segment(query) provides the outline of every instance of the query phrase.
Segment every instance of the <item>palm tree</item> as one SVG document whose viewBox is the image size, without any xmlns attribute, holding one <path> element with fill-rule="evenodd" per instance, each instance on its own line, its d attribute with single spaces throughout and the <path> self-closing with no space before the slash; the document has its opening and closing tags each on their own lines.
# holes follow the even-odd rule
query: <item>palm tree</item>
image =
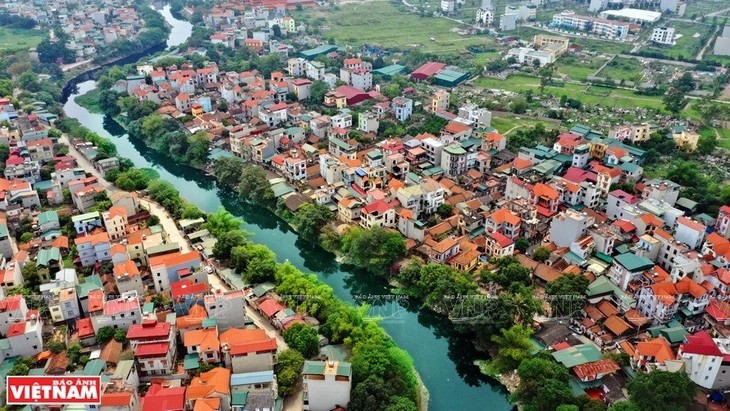
<svg viewBox="0 0 730 411">
<path fill-rule="evenodd" d="M 518 292 L 506 292 L 501 296 L 514 307 L 515 313 L 515 322 L 518 323 L 524 324 L 532 321 L 532 317 L 537 313 L 542 313 L 542 307 L 539 300 L 532 297 L 532 288 L 522 287 Z"/>
</svg>

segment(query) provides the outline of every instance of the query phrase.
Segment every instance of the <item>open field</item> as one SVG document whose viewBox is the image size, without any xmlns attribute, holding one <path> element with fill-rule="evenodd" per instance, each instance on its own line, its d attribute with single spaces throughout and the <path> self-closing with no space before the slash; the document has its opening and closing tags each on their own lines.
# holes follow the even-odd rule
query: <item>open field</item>
<svg viewBox="0 0 730 411">
<path fill-rule="evenodd" d="M 505 133 L 510 130 L 525 127 L 532 127 L 540 123 L 544 125 L 546 129 L 551 129 L 556 127 L 555 123 L 547 121 L 535 120 L 537 119 L 524 118 L 518 115 L 511 115 L 503 116 L 494 116 L 491 121 L 491 126 L 497 129 L 501 133 Z"/>
<path fill-rule="evenodd" d="M 686 8 L 684 18 L 690 18 L 695 14 L 698 20 L 701 16 L 721 10 L 730 6 L 727 2 L 721 1 L 695 0 L 697 1 L 688 2 Z"/>
<path fill-rule="evenodd" d="M 0 27 L 0 50 L 16 50 L 27 49 L 35 47 L 42 41 L 45 36 L 43 32 L 36 30 L 16 29 L 14 28 Z"/>
<path fill-rule="evenodd" d="M 613 60 L 603 69 L 598 74 L 599 77 L 609 78 L 615 80 L 622 80 L 638 82 L 642 79 L 643 66 L 637 59 L 617 57 Z"/>
<path fill-rule="evenodd" d="M 103 111 L 99 105 L 99 103 L 102 91 L 99 89 L 94 89 L 84 94 L 79 96 L 75 98 L 76 103 L 93 113 L 101 114 Z"/>
<path fill-rule="evenodd" d="M 631 90 L 615 89 L 570 83 L 566 83 L 562 86 L 545 86 L 545 92 L 557 97 L 564 95 L 587 104 L 595 104 L 617 108 L 631 108 L 640 106 L 659 109 L 663 109 L 662 97 L 636 95 Z M 539 87 L 540 79 L 526 76 L 512 76 L 505 80 L 501 80 L 490 78 L 480 78 L 473 84 L 490 89 L 502 89 L 516 92 L 530 90 L 536 91 Z"/>
<path fill-rule="evenodd" d="M 694 58 L 705 44 L 702 41 L 704 36 L 711 34 L 711 26 L 699 22 L 693 23 L 673 21 L 672 25 L 676 30 L 676 34 L 682 34 L 682 37 L 676 40 L 676 45 L 669 47 L 662 47 L 654 45 L 643 46 L 640 50 L 660 53 L 670 58 L 684 57 L 685 58 Z M 692 37 L 698 33 L 699 37 Z"/>
<path fill-rule="evenodd" d="M 601 65 L 605 63 L 606 58 L 597 57 L 581 58 L 567 55 L 560 58 L 555 62 L 556 71 L 569 77 L 575 80 L 586 80 L 588 76 L 594 73 Z"/>
<path fill-rule="evenodd" d="M 305 11 L 295 13 L 295 18 L 304 18 L 310 21 L 322 20 L 329 30 L 322 30 L 323 36 L 334 38 L 338 45 L 358 47 L 364 44 L 377 44 L 388 48 L 415 49 L 425 52 L 464 52 L 468 46 L 474 45 L 495 44 L 493 40 L 485 36 L 461 35 L 454 31 L 462 25 L 442 18 L 423 17 L 403 12 L 387 1 L 377 1 L 364 3 L 349 3 L 326 11 Z"/>
<path fill-rule="evenodd" d="M 577 45 L 588 50 L 606 54 L 613 54 L 628 53 L 634 45 L 631 44 L 612 41 L 581 37 L 574 37 L 566 35 L 570 40 L 570 45 Z M 536 34 L 564 35 L 563 33 L 550 32 L 530 27 L 526 27 L 518 26 L 517 29 L 508 33 L 510 35 L 531 42 Z"/>
</svg>

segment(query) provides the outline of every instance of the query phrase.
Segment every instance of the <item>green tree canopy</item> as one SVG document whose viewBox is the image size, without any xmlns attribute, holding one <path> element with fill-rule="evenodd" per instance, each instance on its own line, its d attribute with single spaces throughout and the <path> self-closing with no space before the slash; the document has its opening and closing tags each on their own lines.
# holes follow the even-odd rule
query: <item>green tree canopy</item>
<svg viewBox="0 0 730 411">
<path fill-rule="evenodd" d="M 325 225 L 334 220 L 335 216 L 333 212 L 328 208 L 324 206 L 315 204 L 306 204 L 297 211 L 295 218 L 295 224 L 301 236 L 306 239 L 312 241 L 319 241 L 320 234 Z"/>
<path fill-rule="evenodd" d="M 284 337 L 285 341 L 290 348 L 298 351 L 306 358 L 311 358 L 319 353 L 319 339 L 316 330 L 313 328 L 304 324 L 294 324 L 289 329 L 284 332 Z"/>
<path fill-rule="evenodd" d="M 364 229 L 355 227 L 342 237 L 342 250 L 350 262 L 372 273 L 380 275 L 384 275 L 388 272 L 390 265 L 405 254 L 405 241 L 399 233 L 393 232 L 380 227 L 376 227 L 369 229 Z"/>
<path fill-rule="evenodd" d="M 294 392 L 300 376 L 305 360 L 301 353 L 292 349 L 288 349 L 279 353 L 277 360 L 277 363 L 274 368 L 277 378 L 279 395 L 285 396 Z"/>
<path fill-rule="evenodd" d="M 239 192 L 242 197 L 254 203 L 261 204 L 265 204 L 271 202 L 274 198 L 274 194 L 268 181 L 264 170 L 261 167 L 251 166 L 243 169 L 239 186 Z"/>
<path fill-rule="evenodd" d="M 691 404 L 699 389 L 690 379 L 687 373 L 681 372 L 675 373 L 655 370 L 647 373 L 639 373 L 635 378 L 630 380 L 626 385 L 631 401 L 635 404 L 642 410 L 652 411 L 669 410 L 683 410 Z"/>
</svg>

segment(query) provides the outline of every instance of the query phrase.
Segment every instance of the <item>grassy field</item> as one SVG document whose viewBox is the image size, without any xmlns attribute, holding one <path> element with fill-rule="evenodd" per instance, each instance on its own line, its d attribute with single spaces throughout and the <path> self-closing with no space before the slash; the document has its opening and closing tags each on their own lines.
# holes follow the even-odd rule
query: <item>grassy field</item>
<svg viewBox="0 0 730 411">
<path fill-rule="evenodd" d="M 575 80 L 586 80 L 588 76 L 594 73 L 601 65 L 605 63 L 606 59 L 598 57 L 582 58 L 584 59 L 571 56 L 565 56 L 558 59 L 555 64 L 557 72 L 565 75 Z"/>
<path fill-rule="evenodd" d="M 554 96 L 560 96 L 565 95 L 571 98 L 579 100 L 585 104 L 594 104 L 617 108 L 633 108 L 639 106 L 662 109 L 663 105 L 660 97 L 636 95 L 629 90 L 615 89 L 569 83 L 562 86 L 545 86 L 545 92 Z M 530 90 L 535 91 L 539 86 L 540 80 L 536 78 L 523 76 L 511 76 L 506 81 L 489 78 L 480 78 L 473 84 L 490 89 L 502 89 L 516 92 Z"/>
<path fill-rule="evenodd" d="M 600 77 L 610 78 L 614 80 L 624 80 L 638 82 L 642 79 L 643 66 L 637 59 L 617 57 L 609 63 L 598 75 Z"/>
<path fill-rule="evenodd" d="M 380 45 L 388 48 L 415 49 L 426 52 L 442 52 L 465 51 L 466 47 L 472 45 L 495 44 L 493 40 L 485 36 L 461 35 L 454 31 L 460 27 L 458 23 L 441 18 L 419 16 L 402 12 L 387 1 L 379 1 L 364 3 L 349 3 L 326 11 L 306 11 L 295 13 L 300 19 L 315 20 L 322 19 L 329 30 L 322 30 L 323 36 L 334 38 L 339 45 L 358 47 L 364 44 Z"/>
<path fill-rule="evenodd" d="M 474 56 L 473 60 L 476 64 L 480 64 L 483 65 L 492 60 L 499 59 L 501 59 L 501 53 L 497 51 L 493 52 L 489 52 L 479 53 L 472 55 Z"/>
<path fill-rule="evenodd" d="M 518 115 L 511 115 L 507 116 L 494 116 L 491 121 L 491 126 L 497 129 L 501 133 L 505 133 L 513 129 L 525 127 L 531 127 L 541 123 L 545 126 L 546 129 L 556 128 L 557 124 L 552 122 L 537 120 L 535 119 L 523 118 Z"/>
<path fill-rule="evenodd" d="M 673 21 L 671 26 L 675 27 L 677 34 L 682 34 L 682 37 L 676 40 L 676 45 L 669 47 L 663 47 L 652 45 L 642 47 L 641 50 L 661 53 L 666 56 L 672 58 L 676 58 L 681 56 L 687 58 L 694 58 L 704 45 L 702 42 L 702 37 L 711 32 L 711 26 L 697 22 L 693 23 Z M 695 34 L 700 34 L 695 38 Z"/>
<path fill-rule="evenodd" d="M 18 50 L 31 48 L 35 47 L 44 39 L 45 35 L 43 32 L 36 30 L 16 29 L 14 28 L 0 27 L 0 50 Z"/>
</svg>

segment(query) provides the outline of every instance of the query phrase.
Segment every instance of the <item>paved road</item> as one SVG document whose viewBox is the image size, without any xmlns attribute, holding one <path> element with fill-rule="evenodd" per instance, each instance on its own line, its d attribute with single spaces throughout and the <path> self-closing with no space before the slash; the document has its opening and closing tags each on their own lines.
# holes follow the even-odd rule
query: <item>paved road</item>
<svg viewBox="0 0 730 411">
<path fill-rule="evenodd" d="M 175 242 L 179 244 L 183 252 L 189 252 L 191 248 L 178 228 L 175 222 L 163 207 L 156 203 L 147 199 L 142 198 L 139 203 L 152 214 L 158 217 L 162 226 L 169 237 L 171 242 Z M 91 162 L 73 147 L 70 143 L 67 136 L 64 134 L 59 139 L 60 142 L 69 146 L 69 155 L 75 158 L 79 166 L 89 173 L 96 177 L 109 195 L 122 191 L 104 178 L 104 176 L 93 166 Z"/>
<path fill-rule="evenodd" d="M 721 26 L 718 25 L 716 29 L 711 36 L 708 41 L 698 54 L 695 59 L 698 61 L 701 61 L 707 49 L 716 35 L 719 33 Z"/>
</svg>

